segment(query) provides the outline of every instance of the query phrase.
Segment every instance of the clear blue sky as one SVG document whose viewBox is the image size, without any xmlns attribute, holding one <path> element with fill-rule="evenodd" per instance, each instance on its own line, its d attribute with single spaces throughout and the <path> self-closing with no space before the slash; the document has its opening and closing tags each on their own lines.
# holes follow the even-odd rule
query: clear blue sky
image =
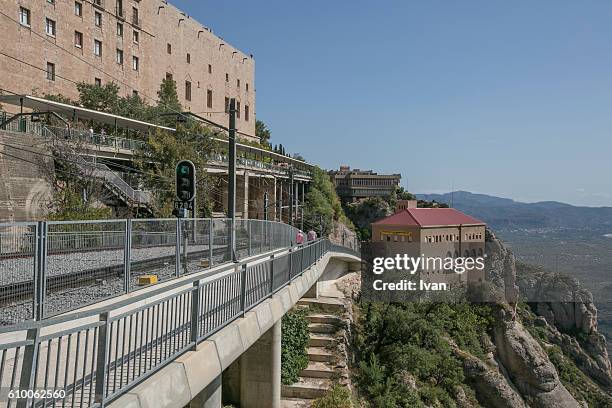
<svg viewBox="0 0 612 408">
<path fill-rule="evenodd" d="M 612 2 L 556 0 L 528 1 L 475 0 L 457 1 L 416 0 L 404 1 L 319 0 L 304 2 L 280 0 L 220 2 L 171 1 L 238 48 L 256 57 L 257 118 L 265 121 L 272 130 L 273 140 L 327 169 L 343 164 L 384 172 L 401 172 L 404 185 L 412 192 L 447 192 L 452 188 L 503 196 L 525 201 L 556 200 L 583 205 L 612 205 Z"/>
</svg>

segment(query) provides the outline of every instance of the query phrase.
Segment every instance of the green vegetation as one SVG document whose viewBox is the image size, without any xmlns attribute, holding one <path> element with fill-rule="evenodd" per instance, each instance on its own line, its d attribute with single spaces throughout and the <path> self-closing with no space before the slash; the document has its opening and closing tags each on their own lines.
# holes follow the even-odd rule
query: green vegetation
<svg viewBox="0 0 612 408">
<path fill-rule="evenodd" d="M 326 172 L 316 166 L 313 171 L 313 179 L 310 185 L 309 190 L 305 197 L 304 216 L 305 225 L 319 231 L 322 224 L 322 235 L 326 236 L 333 230 L 334 222 L 339 222 L 352 228 L 352 224 L 345 214 L 332 182 Z"/>
<path fill-rule="evenodd" d="M 283 316 L 281 329 L 282 337 L 281 360 L 281 380 L 283 384 L 288 385 L 294 384 L 298 380 L 300 371 L 308 366 L 308 361 L 307 348 L 309 340 L 309 335 L 307 313 L 307 309 L 293 309 Z"/>
<path fill-rule="evenodd" d="M 350 203 L 345 206 L 345 210 L 348 217 L 353 223 L 361 240 L 369 240 L 371 237 L 371 223 L 383 218 L 391 214 L 391 207 L 388 202 L 379 197 L 372 197 L 356 203 Z"/>
<path fill-rule="evenodd" d="M 449 343 L 450 338 L 462 349 L 482 357 L 484 352 L 480 339 L 490 329 L 492 322 L 490 306 L 482 305 L 433 303 L 426 302 L 399 304 L 367 303 L 361 306 L 362 317 L 358 323 L 358 332 L 356 344 L 360 362 L 358 373 L 358 385 L 373 407 L 455 407 L 455 387 L 463 387 L 468 395 L 474 394 L 464 383 L 462 362 L 454 356 Z"/>
<path fill-rule="evenodd" d="M 256 123 L 256 127 L 255 132 L 256 136 L 260 138 L 260 144 L 268 149 L 272 148 L 271 147 L 270 141 L 271 137 L 271 132 L 267 126 L 263 121 L 257 119 Z"/>
<path fill-rule="evenodd" d="M 338 384 L 334 384 L 333 386 L 324 396 L 317 399 L 312 403 L 311 408 L 352 408 L 353 406 L 351 398 L 351 394 L 348 388 Z"/>
<path fill-rule="evenodd" d="M 112 211 L 108 208 L 95 206 L 91 203 L 84 200 L 83 193 L 92 190 L 70 178 L 59 185 L 54 191 L 52 200 L 50 204 L 48 219 L 53 221 L 76 220 L 91 220 L 112 218 Z"/>
</svg>

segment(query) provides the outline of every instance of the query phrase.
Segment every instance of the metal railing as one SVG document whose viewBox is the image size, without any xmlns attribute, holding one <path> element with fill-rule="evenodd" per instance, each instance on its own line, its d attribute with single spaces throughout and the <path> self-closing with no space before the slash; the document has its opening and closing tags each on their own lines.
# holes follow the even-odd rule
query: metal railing
<svg viewBox="0 0 612 408">
<path fill-rule="evenodd" d="M 214 274 L 200 274 L 195 278 L 172 283 L 166 286 L 105 307 L 75 314 L 57 317 L 38 322 L 27 322 L 8 328 L 0 328 L 0 386 L 6 389 L 50 389 L 62 392 L 66 395 L 31 395 L 20 401 L 23 407 L 43 407 L 61 404 L 83 407 L 102 407 L 128 391 L 175 359 L 232 322 L 294 280 L 331 250 L 355 253 L 351 248 L 333 246 L 328 240 L 320 239 L 300 246 L 291 246 L 242 262 L 231 263 Z M 271 235 L 263 235 L 266 243 L 275 240 Z M 3 335 L 11 341 L 2 342 Z"/>
<path fill-rule="evenodd" d="M 173 219 L 138 219 L 91 221 L 58 221 L 0 224 L 0 306 L 4 310 L 0 315 L 0 325 L 12 324 L 31 319 L 39 320 L 139 289 L 139 278 L 146 274 L 155 274 L 161 282 L 194 273 L 232 259 L 229 249 L 231 219 Z M 298 231 L 287 224 L 257 220 L 236 220 L 236 255 L 238 259 L 290 246 Z"/>
<path fill-rule="evenodd" d="M 87 130 L 71 128 L 63 128 L 46 125 L 43 126 L 50 130 L 59 138 L 67 140 L 78 141 L 98 147 L 108 147 L 117 151 L 120 150 L 128 150 L 132 152 L 137 151 L 144 151 L 146 147 L 146 143 L 144 141 L 113 136 L 101 133 L 95 133 Z"/>
</svg>

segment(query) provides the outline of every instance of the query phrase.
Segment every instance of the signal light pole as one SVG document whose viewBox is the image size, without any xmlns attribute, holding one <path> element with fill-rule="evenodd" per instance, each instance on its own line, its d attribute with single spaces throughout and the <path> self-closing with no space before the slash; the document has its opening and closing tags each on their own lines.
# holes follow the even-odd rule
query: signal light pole
<svg viewBox="0 0 612 408">
<path fill-rule="evenodd" d="M 236 251 L 235 235 L 236 227 L 236 216 L 235 212 L 236 208 L 236 102 L 235 98 L 230 98 L 229 115 L 229 146 L 228 157 L 229 161 L 228 166 L 228 217 L 230 220 L 229 242 L 230 258 L 233 262 L 237 262 Z"/>
</svg>

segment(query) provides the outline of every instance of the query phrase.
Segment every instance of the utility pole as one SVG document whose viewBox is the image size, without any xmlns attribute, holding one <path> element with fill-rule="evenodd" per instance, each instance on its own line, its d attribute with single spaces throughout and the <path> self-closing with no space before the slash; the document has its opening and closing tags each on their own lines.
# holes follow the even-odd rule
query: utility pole
<svg viewBox="0 0 612 408">
<path fill-rule="evenodd" d="M 301 186 L 301 201 L 300 212 L 301 222 L 300 220 L 301 226 L 300 228 L 303 232 L 304 228 L 304 205 L 305 201 L 304 192 L 304 184 L 302 181 Z"/>
<path fill-rule="evenodd" d="M 267 221 L 268 221 L 268 204 L 269 206 L 268 191 L 264 192 L 264 203 L 263 212 L 264 220 Z"/>
<path fill-rule="evenodd" d="M 294 208 L 294 179 L 293 168 L 291 167 L 289 171 L 290 175 L 289 199 L 289 225 L 293 226 Z"/>
<path fill-rule="evenodd" d="M 235 214 L 236 206 L 236 102 L 235 98 L 230 98 L 229 115 L 229 139 L 228 188 L 228 218 L 230 219 L 229 244 L 230 258 L 233 262 L 237 262 L 236 253 L 235 232 L 236 212 Z"/>
</svg>

